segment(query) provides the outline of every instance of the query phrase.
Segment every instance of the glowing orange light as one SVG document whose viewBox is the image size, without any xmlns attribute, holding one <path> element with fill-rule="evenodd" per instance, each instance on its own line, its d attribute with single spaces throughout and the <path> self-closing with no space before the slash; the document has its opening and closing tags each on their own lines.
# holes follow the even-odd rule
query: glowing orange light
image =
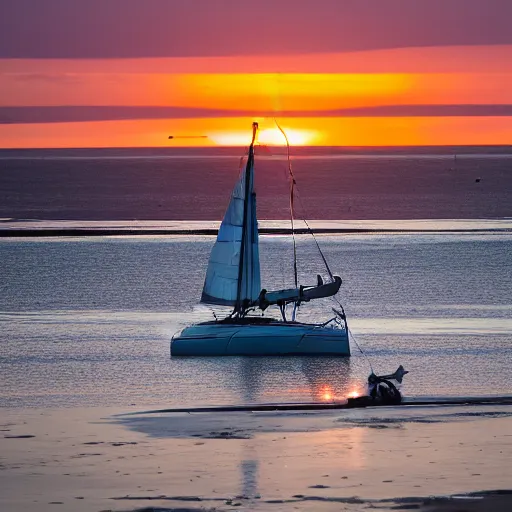
<svg viewBox="0 0 512 512">
<path fill-rule="evenodd" d="M 209 137 L 216 145 L 225 146 L 247 146 L 250 142 L 251 134 L 246 130 L 238 132 L 230 131 L 218 131 L 209 133 Z M 284 127 L 290 145 L 295 146 L 309 145 L 313 144 L 318 137 L 318 133 L 314 130 L 289 129 Z M 278 146 L 284 146 L 286 143 L 285 139 L 281 132 L 276 128 L 261 129 L 258 135 L 258 142 L 263 145 Z"/>
<path fill-rule="evenodd" d="M 250 142 L 252 117 L 234 118 L 209 118 L 103 121 L 56 123 L 0 124 L 0 145 L 5 148 L 42 147 L 130 147 L 177 146 L 248 146 Z M 279 119 L 287 133 L 294 130 L 313 133 L 312 145 L 328 146 L 443 145 L 471 145 L 512 144 L 512 127 L 508 116 L 485 117 L 364 117 L 296 117 Z M 208 139 L 184 139 L 168 140 L 168 134 L 174 132 L 195 135 L 208 135 Z M 261 130 L 267 129 L 261 123 Z M 317 389 L 318 397 L 323 395 Z M 274 122 L 267 118 L 269 124 Z"/>
<path fill-rule="evenodd" d="M 209 134 L 209 138 L 217 145 L 222 146 L 248 146 L 250 143 L 250 133 L 248 136 L 248 131 L 232 132 L 214 132 Z"/>
<path fill-rule="evenodd" d="M 360 396 L 359 392 L 354 390 L 355 391 L 350 392 L 348 396 L 350 397 L 348 398 L 356 398 Z"/>
<path fill-rule="evenodd" d="M 325 401 L 329 401 L 334 400 L 334 395 L 333 391 L 331 387 L 327 385 L 323 385 L 325 386 L 320 387 L 318 396 L 321 400 Z"/>
<path fill-rule="evenodd" d="M 159 96 L 160 104 L 169 104 L 199 108 L 216 108 L 230 110 L 252 109 L 266 112 L 307 111 L 328 110 L 348 107 L 372 105 L 388 104 L 391 97 L 396 101 L 411 90 L 415 92 L 414 86 L 424 75 L 401 73 L 226 73 L 183 74 L 157 75 L 150 78 L 153 94 Z M 444 84 L 448 79 L 444 77 Z"/>
<path fill-rule="evenodd" d="M 310 130 L 301 130 L 284 128 L 287 137 L 290 144 L 294 146 L 307 145 L 312 143 L 315 137 L 315 132 Z M 261 144 L 268 145 L 285 145 L 286 143 L 284 136 L 277 128 L 272 128 L 268 129 L 265 129 L 260 132 L 258 139 Z"/>
</svg>

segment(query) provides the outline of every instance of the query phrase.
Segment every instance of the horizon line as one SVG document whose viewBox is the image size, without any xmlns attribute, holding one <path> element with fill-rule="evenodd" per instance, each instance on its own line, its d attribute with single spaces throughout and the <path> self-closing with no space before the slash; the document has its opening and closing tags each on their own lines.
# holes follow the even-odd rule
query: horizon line
<svg viewBox="0 0 512 512">
<path fill-rule="evenodd" d="M 0 147 L 0 151 L 17 151 L 34 150 L 43 151 L 66 150 L 118 150 L 135 149 L 139 150 L 148 149 L 192 149 L 211 150 L 234 149 L 239 150 L 249 146 L 239 145 L 224 146 L 218 145 L 205 146 L 201 145 L 196 146 L 192 145 L 174 145 L 142 146 L 69 146 L 47 147 Z M 303 145 L 289 146 L 294 149 L 308 148 L 309 149 L 313 148 L 317 149 L 328 148 L 343 148 L 352 150 L 357 149 L 370 149 L 417 148 L 512 148 L 512 144 L 410 144 L 403 144 L 399 145 Z M 281 148 L 286 149 L 285 145 L 258 144 L 256 147 L 267 148 Z"/>
</svg>

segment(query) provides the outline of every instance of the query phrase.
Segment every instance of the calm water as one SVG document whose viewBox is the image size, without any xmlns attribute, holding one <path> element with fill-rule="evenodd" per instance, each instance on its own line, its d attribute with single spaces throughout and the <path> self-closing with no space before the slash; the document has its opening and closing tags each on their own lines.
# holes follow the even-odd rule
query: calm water
<svg viewBox="0 0 512 512">
<path fill-rule="evenodd" d="M 0 406 L 61 406 L 116 405 L 159 406 L 317 400 L 340 397 L 361 387 L 369 372 L 367 361 L 353 345 L 353 358 L 234 358 L 170 359 L 168 342 L 175 331 L 192 322 L 213 317 L 210 309 L 197 305 L 213 237 L 124 237 L 89 239 L 0 239 L 1 278 L 0 283 Z M 407 396 L 512 394 L 512 234 L 485 234 L 361 235 L 319 237 L 332 268 L 344 278 L 341 298 L 346 307 L 352 331 L 378 371 L 394 371 L 400 363 L 412 372 L 404 379 Z M 263 282 L 270 287 L 291 284 L 291 244 L 285 237 L 261 237 Z M 304 237 L 299 240 L 301 282 L 310 283 L 323 268 L 311 240 Z M 299 317 L 305 320 L 329 319 L 331 302 L 327 300 L 304 306 Z"/>
<path fill-rule="evenodd" d="M 78 220 L 221 220 L 227 199 L 238 176 L 243 148 L 126 148 L 120 149 L 45 150 L 0 150 L 0 217 Z M 478 219 L 508 217 L 512 211 L 512 147 L 352 148 L 302 148 L 292 148 L 293 167 L 304 208 L 296 201 L 297 215 L 309 219 L 353 220 L 398 219 Z M 256 179 L 259 219 L 288 219 L 288 173 L 283 147 L 257 150 Z"/>
</svg>

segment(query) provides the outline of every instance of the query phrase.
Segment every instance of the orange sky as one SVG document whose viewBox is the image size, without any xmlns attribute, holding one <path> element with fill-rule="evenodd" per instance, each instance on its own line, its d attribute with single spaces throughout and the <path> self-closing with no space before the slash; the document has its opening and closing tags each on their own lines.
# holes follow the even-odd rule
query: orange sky
<svg viewBox="0 0 512 512">
<path fill-rule="evenodd" d="M 428 117 L 428 110 L 417 117 L 372 117 L 363 113 L 356 117 L 339 116 L 332 112 L 341 109 L 404 105 L 512 105 L 512 46 L 478 47 L 414 48 L 331 54 L 239 58 L 235 57 L 89 60 L 27 59 L 0 59 L 0 122 L 4 116 L 9 122 L 0 123 L 0 147 L 63 147 L 203 145 L 246 145 L 252 120 L 257 119 L 268 132 L 262 134 L 262 142 L 279 143 L 269 113 L 278 117 L 282 125 L 289 130 L 292 144 L 331 145 L 407 145 L 512 144 L 512 119 L 507 116 L 444 116 Z M 99 120 L 92 122 L 19 122 L 2 112 L 2 108 L 62 107 L 110 107 L 183 107 L 200 109 L 198 115 L 168 119 Z M 167 139 L 168 134 L 207 135 L 207 139 Z M 255 114 L 241 117 L 236 111 L 249 111 Z"/>
<path fill-rule="evenodd" d="M 295 110 L 306 111 L 334 110 L 340 108 L 385 105 L 458 104 L 512 104 L 512 72 L 488 74 L 480 73 L 442 73 L 424 74 L 414 73 L 262 74 L 63 74 L 54 77 L 45 75 L 4 75 L 0 85 L 0 106 L 57 106 L 62 105 L 109 106 L 167 106 L 235 110 L 243 109 L 281 111 Z"/>
<path fill-rule="evenodd" d="M 222 146 L 247 145 L 250 140 L 250 124 L 254 118 L 199 118 L 191 119 L 111 121 L 71 123 L 0 125 L 0 137 L 5 147 L 17 148 L 32 147 L 142 147 L 178 145 L 183 146 Z M 327 117 L 278 119 L 283 128 L 289 132 L 289 138 L 292 145 L 360 146 L 413 145 L 503 145 L 512 144 L 512 127 L 510 117 Z M 284 140 L 277 134 L 272 120 L 257 118 L 262 129 L 261 143 L 284 144 Z M 170 133 L 183 133 L 189 135 L 208 134 L 209 139 L 183 139 L 175 142 L 166 140 Z"/>
</svg>

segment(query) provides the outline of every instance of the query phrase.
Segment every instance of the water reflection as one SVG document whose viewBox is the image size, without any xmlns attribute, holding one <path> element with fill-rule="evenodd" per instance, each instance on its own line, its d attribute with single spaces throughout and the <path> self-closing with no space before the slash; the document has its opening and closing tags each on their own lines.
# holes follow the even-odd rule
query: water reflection
<svg viewBox="0 0 512 512">
<path fill-rule="evenodd" d="M 305 401 L 322 402 L 341 400 L 361 389 L 361 383 L 354 374 L 350 358 L 302 357 L 284 357 L 276 358 L 252 357 L 238 359 L 234 372 L 235 382 L 231 383 L 238 389 L 241 403 L 272 402 L 276 401 L 295 402 Z"/>
<path fill-rule="evenodd" d="M 246 496 L 255 497 L 258 493 L 258 479 L 259 461 L 256 459 L 252 459 L 244 460 L 242 459 L 240 463 L 241 481 L 241 495 Z M 253 456 L 256 457 L 257 455 L 254 449 L 249 450 L 253 452 Z"/>
<path fill-rule="evenodd" d="M 354 379 L 352 375 L 351 362 L 349 358 L 305 358 L 302 362 L 302 371 L 307 381 L 310 396 L 312 401 L 317 402 L 326 402 L 340 400 L 347 397 L 354 387 Z"/>
</svg>

